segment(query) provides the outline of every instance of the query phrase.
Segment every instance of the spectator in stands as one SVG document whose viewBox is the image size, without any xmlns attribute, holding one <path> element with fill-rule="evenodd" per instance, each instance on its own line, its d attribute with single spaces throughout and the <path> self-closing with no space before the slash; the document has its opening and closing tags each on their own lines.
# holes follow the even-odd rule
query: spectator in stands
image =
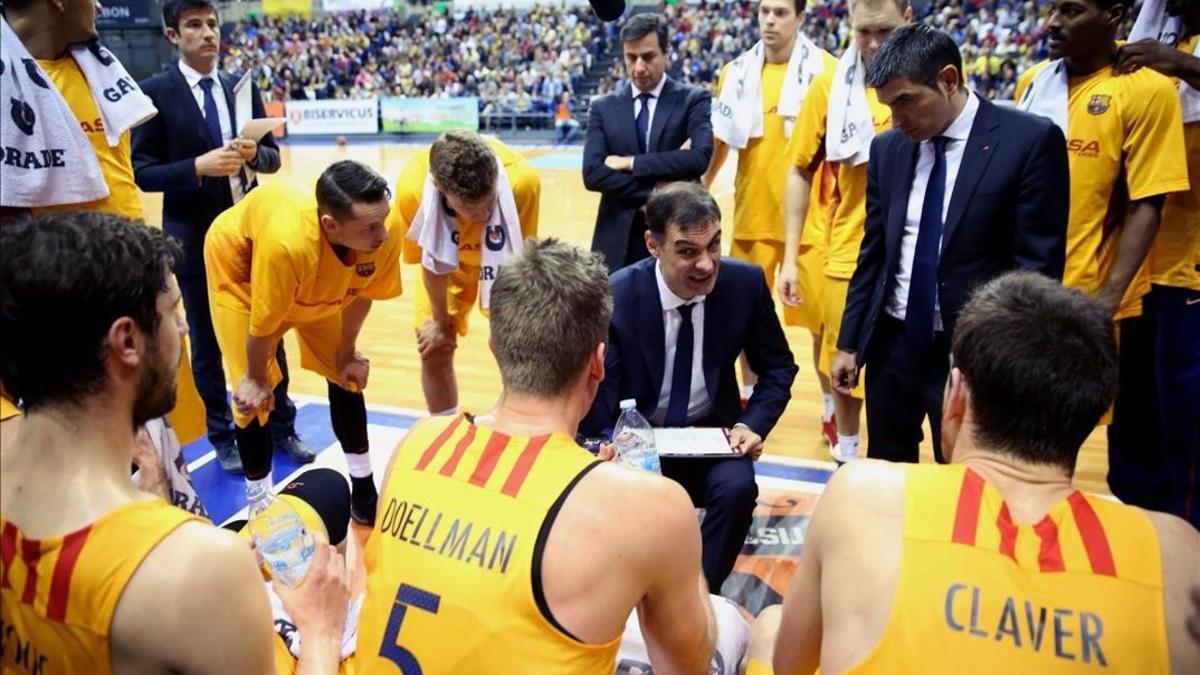
<svg viewBox="0 0 1200 675">
<path fill-rule="evenodd" d="M 575 118 L 573 105 L 570 93 L 564 91 L 559 98 L 555 113 L 555 128 L 556 132 L 555 143 L 569 144 L 577 137 L 581 125 Z"/>
</svg>

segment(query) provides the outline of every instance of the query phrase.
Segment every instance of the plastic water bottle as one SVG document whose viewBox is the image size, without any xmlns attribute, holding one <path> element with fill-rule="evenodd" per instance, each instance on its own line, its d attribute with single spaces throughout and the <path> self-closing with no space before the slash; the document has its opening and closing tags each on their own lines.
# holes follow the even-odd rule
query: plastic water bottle
<svg viewBox="0 0 1200 675">
<path fill-rule="evenodd" d="M 624 466 L 654 473 L 661 474 L 660 458 L 657 452 L 654 432 L 650 424 L 638 411 L 635 399 L 627 399 L 620 402 L 621 413 L 613 430 L 613 439 L 618 463 Z"/>
<path fill-rule="evenodd" d="M 249 508 L 248 519 L 248 529 L 258 553 L 274 578 L 289 587 L 297 587 L 305 577 L 315 550 L 315 541 L 297 511 L 284 500 L 274 497 L 264 480 L 262 485 L 251 486 L 248 490 Z"/>
</svg>

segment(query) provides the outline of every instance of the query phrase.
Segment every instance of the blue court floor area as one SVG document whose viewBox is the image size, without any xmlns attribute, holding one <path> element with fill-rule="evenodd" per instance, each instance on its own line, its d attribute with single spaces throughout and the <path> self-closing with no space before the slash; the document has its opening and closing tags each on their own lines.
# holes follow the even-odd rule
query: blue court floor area
<svg viewBox="0 0 1200 675">
<path fill-rule="evenodd" d="M 218 524 L 240 516 L 246 505 L 243 476 L 229 474 L 222 470 L 207 439 L 203 438 L 184 447 L 183 452 L 191 473 L 195 489 L 213 521 Z M 347 474 L 345 459 L 331 428 L 327 403 L 316 397 L 293 396 L 297 406 L 296 432 L 318 452 L 317 460 L 311 465 L 299 465 L 283 452 L 276 452 L 273 461 L 273 482 L 278 486 L 286 485 L 294 475 L 308 468 L 331 467 Z M 833 464 L 765 455 L 755 465 L 760 488 L 785 489 L 818 494 L 832 473 Z M 368 405 L 368 420 L 372 462 L 377 482 L 381 479 L 392 452 L 411 426 L 426 414 L 419 411 Z"/>
</svg>

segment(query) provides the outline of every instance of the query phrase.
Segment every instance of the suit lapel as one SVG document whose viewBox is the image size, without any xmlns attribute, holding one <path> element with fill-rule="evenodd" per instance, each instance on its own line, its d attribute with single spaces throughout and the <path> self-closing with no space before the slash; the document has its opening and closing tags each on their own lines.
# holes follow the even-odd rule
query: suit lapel
<svg viewBox="0 0 1200 675">
<path fill-rule="evenodd" d="M 675 107 L 675 98 L 677 94 L 672 81 L 664 75 L 666 79 L 658 101 L 656 105 L 654 114 L 651 124 L 648 147 L 648 152 L 661 151 L 660 143 L 662 132 L 666 125 L 667 121 Z"/>
<path fill-rule="evenodd" d="M 239 133 L 239 125 L 236 116 L 236 106 L 235 95 L 233 91 L 233 85 L 236 83 L 231 75 L 218 71 L 218 78 L 223 89 L 229 116 L 231 129 L 231 135 L 236 138 Z"/>
<path fill-rule="evenodd" d="M 948 209 L 942 235 L 941 250 L 945 250 L 971 199 L 1001 138 L 994 132 L 996 126 L 990 103 L 979 98 L 979 108 L 966 144 Z"/>
<path fill-rule="evenodd" d="M 728 279 L 718 272 L 717 280 L 712 293 L 705 298 L 704 305 L 704 329 L 702 349 L 702 369 L 709 401 L 716 402 L 716 392 L 719 376 L 718 372 L 721 364 L 720 354 L 716 353 L 717 340 L 713 338 L 720 333 L 722 329 L 718 322 L 728 320 L 730 315 L 721 301 L 723 288 L 722 279 Z"/>
<path fill-rule="evenodd" d="M 212 145 L 208 135 L 203 116 L 185 77 L 176 64 L 169 69 L 169 77 L 172 83 L 177 99 L 177 105 L 184 109 L 184 114 L 189 118 L 186 126 L 194 132 L 196 137 L 204 147 L 211 149 Z"/>
<path fill-rule="evenodd" d="M 614 154 L 623 154 L 631 156 L 639 155 L 635 120 L 634 89 L 633 84 L 628 84 L 623 95 L 617 98 L 618 117 L 617 128 L 628 128 L 628 132 L 617 136 L 622 140 L 623 152 Z"/>
<path fill-rule="evenodd" d="M 893 189 L 888 215 L 885 234 L 886 238 L 886 252 L 899 251 L 899 243 L 905 227 L 908 206 L 909 192 L 907 188 Z M 896 155 L 899 166 L 895 167 L 899 173 L 896 181 L 889 180 L 888 183 L 894 186 L 911 186 L 918 158 L 919 144 L 912 141 L 907 137 L 903 137 L 901 149 Z"/>
<path fill-rule="evenodd" d="M 636 285 L 635 300 L 637 306 L 638 330 L 644 359 L 649 372 L 649 376 L 656 401 L 662 387 L 665 364 L 665 332 L 662 306 L 657 285 L 654 264 L 647 264 L 637 271 L 639 278 Z"/>
</svg>

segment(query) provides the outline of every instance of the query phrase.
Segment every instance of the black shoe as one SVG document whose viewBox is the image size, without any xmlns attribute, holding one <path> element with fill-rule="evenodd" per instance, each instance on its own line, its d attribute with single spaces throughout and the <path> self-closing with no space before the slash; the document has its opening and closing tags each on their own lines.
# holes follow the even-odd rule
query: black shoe
<svg viewBox="0 0 1200 675">
<path fill-rule="evenodd" d="M 300 464 L 307 464 L 313 462 L 316 457 L 316 453 L 311 446 L 306 443 L 296 435 L 291 435 L 284 440 L 275 442 L 275 449 L 284 451 L 295 461 Z"/>
<path fill-rule="evenodd" d="M 360 478 L 351 477 L 351 483 L 352 489 L 350 514 L 353 521 L 359 524 L 373 526 L 375 522 L 378 496 L 372 475 Z"/>
<path fill-rule="evenodd" d="M 221 469 L 228 473 L 235 475 L 242 475 L 244 471 L 240 455 L 234 443 L 230 443 L 227 445 L 221 445 L 214 448 L 215 454 Z"/>
</svg>

